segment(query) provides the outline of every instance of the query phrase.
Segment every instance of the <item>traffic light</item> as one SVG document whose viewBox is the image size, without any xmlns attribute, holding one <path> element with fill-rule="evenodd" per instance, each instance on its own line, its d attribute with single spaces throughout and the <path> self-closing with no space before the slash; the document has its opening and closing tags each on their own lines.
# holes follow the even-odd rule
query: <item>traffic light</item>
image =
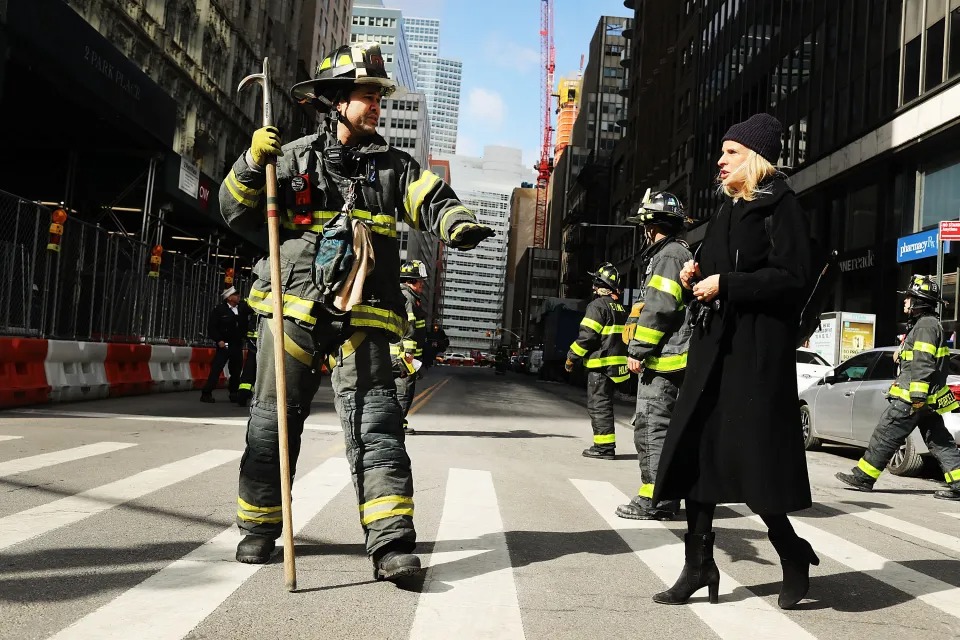
<svg viewBox="0 0 960 640">
<path fill-rule="evenodd" d="M 234 277 L 235 271 L 233 268 L 227 268 L 225 274 L 224 283 L 228 285 L 232 285 L 234 281 Z"/>
<path fill-rule="evenodd" d="M 59 253 L 64 229 L 64 224 L 69 216 L 63 208 L 58 208 L 51 213 L 51 223 L 49 227 L 49 236 L 47 250 Z"/>
<path fill-rule="evenodd" d="M 148 276 L 154 278 L 159 277 L 159 271 L 162 258 L 163 247 L 160 245 L 156 245 L 152 248 L 149 260 L 149 267 Z"/>
</svg>

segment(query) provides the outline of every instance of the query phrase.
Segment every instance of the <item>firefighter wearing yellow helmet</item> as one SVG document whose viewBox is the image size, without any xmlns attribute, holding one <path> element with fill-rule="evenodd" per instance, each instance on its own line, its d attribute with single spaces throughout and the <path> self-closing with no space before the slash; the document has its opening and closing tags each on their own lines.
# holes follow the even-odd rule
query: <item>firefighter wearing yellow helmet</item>
<svg viewBox="0 0 960 640">
<path fill-rule="evenodd" d="M 404 296 L 408 323 L 407 330 L 401 340 L 390 345 L 394 364 L 394 374 L 396 378 L 397 394 L 403 417 L 403 429 L 406 434 L 415 433 L 408 425 L 407 416 L 416 391 L 416 382 L 421 372 L 416 365 L 425 366 L 423 359 L 424 347 L 426 340 L 426 310 L 422 307 L 426 288 L 427 271 L 424 263 L 418 260 L 403 262 L 400 273 L 401 292 Z"/>
<path fill-rule="evenodd" d="M 264 223 L 265 164 L 275 159 L 282 224 L 280 253 L 282 292 L 271 291 L 268 262 L 258 263 L 248 303 L 263 317 L 271 318 L 273 295 L 283 295 L 283 318 L 263 321 L 257 375 L 240 472 L 237 523 L 244 536 L 237 549 L 238 562 L 268 563 L 282 528 L 274 359 L 272 331 L 285 332 L 285 359 L 290 438 L 291 471 L 295 471 L 303 425 L 320 382 L 321 365 L 329 360 L 335 365 L 332 376 L 336 408 L 344 429 L 367 551 L 373 562 L 375 578 L 397 582 L 421 572 L 420 559 L 413 554 L 415 543 L 413 485 L 410 462 L 405 450 L 401 415 L 391 366 L 390 343 L 403 337 L 408 321 L 398 278 L 400 266 L 397 224 L 402 219 L 412 227 L 438 236 L 448 246 L 467 251 L 495 233 L 477 219 L 443 180 L 420 167 L 409 154 L 389 146 L 377 132 L 381 100 L 394 91 L 395 83 L 388 77 L 378 44 L 342 46 L 319 64 L 316 77 L 291 88 L 293 99 L 313 106 L 326 116 L 318 132 L 281 146 L 279 128 L 267 127 L 254 131 L 251 148 L 238 158 L 219 189 L 220 207 L 226 222 L 235 229 L 257 229 Z M 353 284 L 360 288 L 358 300 L 337 295 Z M 364 244 L 363 256 L 349 251 L 355 237 Z"/>
</svg>

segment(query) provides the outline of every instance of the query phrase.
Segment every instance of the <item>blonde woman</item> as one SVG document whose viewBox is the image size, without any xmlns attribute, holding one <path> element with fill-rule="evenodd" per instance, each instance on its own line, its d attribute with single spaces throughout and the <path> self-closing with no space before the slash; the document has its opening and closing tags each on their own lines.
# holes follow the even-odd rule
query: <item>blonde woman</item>
<svg viewBox="0 0 960 640">
<path fill-rule="evenodd" d="M 778 604 L 785 609 L 795 606 L 809 591 L 809 567 L 820 562 L 808 542 L 798 537 L 785 514 L 812 506 L 801 432 L 795 372 L 795 340 L 801 306 L 800 295 L 811 275 L 808 221 L 791 188 L 773 166 L 781 153 L 781 124 L 771 115 L 759 114 L 733 126 L 723 138 L 718 178 L 724 199 L 709 227 L 695 261 L 688 261 L 680 275 L 682 285 L 691 291 L 701 312 L 691 315 L 697 322 L 690 344 L 687 371 L 665 441 L 653 501 L 685 498 L 688 532 L 685 537 L 686 562 L 676 585 L 652 598 L 660 604 L 683 604 L 700 588 L 708 586 L 710 603 L 718 602 L 719 573 L 713 558 L 713 514 L 717 503 L 744 503 L 762 518 L 768 529 L 768 537 L 781 558 L 783 581 Z"/>
</svg>

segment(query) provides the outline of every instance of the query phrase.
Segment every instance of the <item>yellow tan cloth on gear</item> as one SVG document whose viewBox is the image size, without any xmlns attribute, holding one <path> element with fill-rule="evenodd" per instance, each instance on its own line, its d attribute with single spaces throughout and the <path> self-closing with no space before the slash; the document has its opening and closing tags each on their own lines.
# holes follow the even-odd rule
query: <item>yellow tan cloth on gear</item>
<svg viewBox="0 0 960 640">
<path fill-rule="evenodd" d="M 353 245 L 354 253 L 356 257 L 350 272 L 342 287 L 333 299 L 334 306 L 341 311 L 347 312 L 362 301 L 363 291 L 366 278 L 373 270 L 375 265 L 375 259 L 369 226 L 358 220 L 352 219 L 354 241 Z"/>
</svg>

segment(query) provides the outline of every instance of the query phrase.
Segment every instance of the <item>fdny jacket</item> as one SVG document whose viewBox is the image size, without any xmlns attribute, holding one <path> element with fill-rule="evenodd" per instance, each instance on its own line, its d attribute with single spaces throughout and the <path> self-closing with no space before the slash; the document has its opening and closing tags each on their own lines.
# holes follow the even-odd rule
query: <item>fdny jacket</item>
<svg viewBox="0 0 960 640">
<path fill-rule="evenodd" d="M 426 341 L 426 312 L 423 308 L 419 297 L 407 284 L 403 283 L 400 288 L 405 301 L 406 315 L 408 322 L 406 331 L 403 336 L 401 342 L 391 344 L 391 355 L 397 357 L 401 355 L 409 355 L 422 360 L 424 345 Z"/>
<path fill-rule="evenodd" d="M 376 264 L 365 281 L 362 303 L 354 306 L 349 317 L 350 326 L 380 328 L 395 340 L 404 336 L 407 320 L 399 284 L 400 259 L 396 224 L 401 218 L 413 228 L 437 235 L 444 243 L 452 246 L 451 233 L 457 225 L 467 222 L 476 223 L 475 215 L 462 204 L 450 186 L 430 171 L 422 170 L 409 154 L 391 147 L 377 134 L 354 150 L 359 157 L 360 184 L 352 217 L 363 221 L 371 228 Z M 280 258 L 283 283 L 283 314 L 310 329 L 318 322 L 313 305 L 322 298 L 311 276 L 319 231 L 341 211 L 344 204 L 340 189 L 329 171 L 325 170 L 322 154 L 332 136 L 325 130 L 283 145 L 283 155 L 277 158 L 278 197 L 282 220 Z M 220 187 L 219 195 L 221 212 L 228 225 L 236 229 L 258 230 L 264 221 L 265 170 L 248 160 L 245 152 L 235 163 Z M 254 268 L 255 281 L 249 297 L 250 306 L 261 315 L 270 315 L 272 308 L 269 262 L 264 258 Z"/>
<path fill-rule="evenodd" d="M 949 371 L 950 349 L 944 345 L 943 327 L 934 315 L 921 316 L 905 337 L 899 353 L 900 373 L 888 392 L 888 398 L 897 398 L 911 404 L 922 402 L 929 408 L 939 413 L 946 413 L 958 408 L 958 404 L 946 382 Z"/>
<path fill-rule="evenodd" d="M 571 362 L 581 358 L 586 369 L 600 369 L 615 382 L 623 382 L 630 377 L 626 365 L 626 347 L 621 338 L 627 313 L 623 306 L 610 295 L 596 297 L 588 306 L 581 322 L 579 337 L 571 344 L 567 357 Z"/>
<path fill-rule="evenodd" d="M 680 371 L 686 368 L 690 337 L 692 332 L 687 320 L 686 291 L 681 287 L 679 274 L 685 262 L 693 258 L 688 246 L 681 240 L 674 238 L 667 238 L 651 258 L 647 266 L 641 301 L 634 304 L 624 330 L 623 341 L 627 343 L 627 353 L 630 357 L 643 362 L 646 368 L 664 373 Z"/>
</svg>

